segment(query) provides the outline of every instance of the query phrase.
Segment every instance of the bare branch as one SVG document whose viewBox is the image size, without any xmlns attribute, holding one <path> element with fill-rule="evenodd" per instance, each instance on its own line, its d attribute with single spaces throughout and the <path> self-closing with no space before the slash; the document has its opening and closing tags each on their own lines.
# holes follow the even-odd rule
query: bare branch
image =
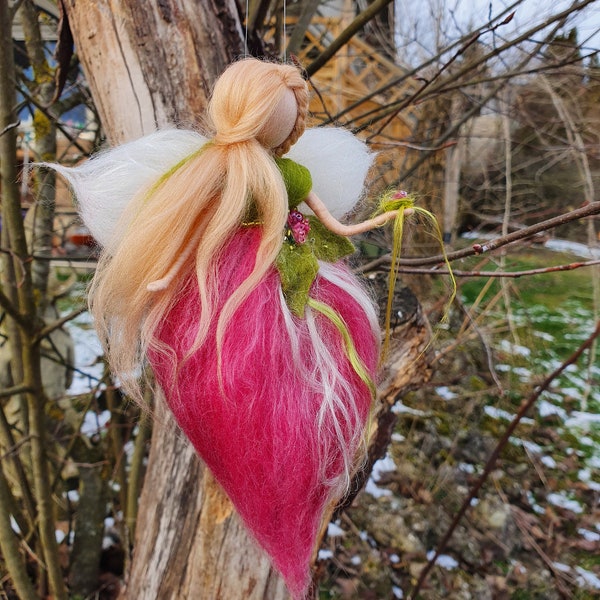
<svg viewBox="0 0 600 600">
<path fill-rule="evenodd" d="M 21 559 L 18 542 L 10 521 L 9 506 L 13 503 L 14 499 L 3 471 L 0 465 L 0 546 L 9 571 L 16 589 L 18 596 L 26 600 L 33 600 L 38 597 L 28 576 L 26 571 L 25 564 Z"/>
<path fill-rule="evenodd" d="M 32 96 L 21 86 L 18 91 L 23 95 L 26 100 L 32 104 L 51 121 L 52 121 L 61 132 L 82 154 L 87 155 L 88 151 L 78 143 L 77 138 L 72 135 L 65 126 L 60 123 L 55 113 L 46 107 Z M 64 104 L 67 111 L 69 108 L 68 104 Z"/>
<path fill-rule="evenodd" d="M 555 272 L 575 270 L 581 268 L 600 265 L 600 260 L 590 260 L 592 261 L 578 262 L 550 267 L 512 272 L 508 271 L 470 271 L 452 270 L 452 274 L 456 277 L 473 278 L 479 277 L 502 278 L 518 278 L 522 277 Z M 405 267 L 406 268 L 399 267 L 398 273 L 413 274 L 436 275 L 449 275 L 450 271 L 443 269 L 424 269 Z"/>
<path fill-rule="evenodd" d="M 33 391 L 30 387 L 22 385 L 18 385 L 16 386 L 10 387 L 0 391 L 0 399 L 14 396 L 26 393 L 29 393 Z"/>
<path fill-rule="evenodd" d="M 18 324 L 22 327 L 26 327 L 26 322 L 13 303 L 9 297 L 0 289 L 0 307 Z"/>
<path fill-rule="evenodd" d="M 487 253 L 517 241 L 523 240 L 541 232 L 546 231 L 561 225 L 600 213 L 600 200 L 588 204 L 583 207 L 511 233 L 497 238 L 484 244 L 473 244 L 472 248 L 467 248 L 447 254 L 447 260 L 452 261 L 471 256 Z M 407 265 L 418 266 L 442 264 L 445 260 L 444 256 L 440 254 L 431 257 L 415 258 L 400 258 L 400 265 Z M 358 267 L 356 272 L 366 272 L 384 264 L 389 264 L 391 259 L 389 254 Z"/>
<path fill-rule="evenodd" d="M 322 0 L 307 0 L 302 7 L 302 11 L 298 20 L 295 25 L 287 47 L 287 55 L 296 54 L 300 49 L 306 32 L 313 16 L 320 4 Z"/>
<path fill-rule="evenodd" d="M 313 75 L 326 64 L 328 60 L 334 56 L 336 52 L 350 40 L 366 23 L 372 19 L 388 5 L 393 0 L 375 0 L 372 4 L 358 15 L 347 28 L 343 30 L 340 34 L 312 63 L 307 66 L 306 71 L 309 76 Z"/>
<path fill-rule="evenodd" d="M 507 443 L 522 419 L 533 406 L 543 392 L 547 390 L 553 382 L 557 378 L 572 364 L 576 363 L 584 352 L 591 347 L 594 342 L 600 335 L 600 320 L 596 325 L 595 329 L 583 344 L 564 362 L 544 380 L 524 402 L 502 436 L 488 459 L 482 473 L 467 495 L 447 531 L 438 545 L 433 555 L 421 572 L 418 580 L 408 596 L 408 600 L 415 600 L 426 578 L 440 555 L 443 551 L 459 523 L 488 477 L 495 465 L 500 453 Z"/>
<path fill-rule="evenodd" d="M 19 281 L 15 280 L 15 287 L 20 288 L 25 282 L 27 274 L 26 268 L 25 264 L 31 262 L 32 257 L 28 257 L 25 259 L 23 259 L 17 255 L 15 251 L 10 248 L 0 248 L 0 252 L 9 255 L 13 259 L 13 263 L 19 266 L 20 276 Z"/>
<path fill-rule="evenodd" d="M 49 335 L 54 331 L 61 328 L 64 324 L 72 320 L 87 310 L 87 307 L 81 307 L 74 310 L 67 315 L 61 318 L 47 326 L 42 329 L 35 337 L 32 342 L 35 344 L 40 343 L 43 339 Z"/>
<path fill-rule="evenodd" d="M 324 123 L 326 125 L 337 121 L 344 115 L 370 100 L 376 96 L 384 93 L 390 89 L 397 86 L 402 82 L 414 77 L 420 72 L 440 60 L 443 55 L 468 42 L 475 33 L 471 32 L 443 49 L 442 51 L 417 67 L 407 72 L 400 77 L 391 80 L 383 86 L 364 96 L 332 117 L 332 118 Z M 486 23 L 484 26 L 477 30 L 479 32 L 485 32 L 490 28 L 497 19 L 513 11 L 524 0 L 517 0 L 498 15 Z"/>
<path fill-rule="evenodd" d="M 535 26 L 516 38 L 509 41 L 479 58 L 477 61 L 469 63 L 449 76 L 437 86 L 433 86 L 429 91 L 429 96 L 438 94 L 450 84 L 454 82 L 460 83 L 466 74 L 485 64 L 492 58 L 500 55 L 507 50 L 525 41 L 529 41 L 536 33 L 556 23 L 555 28 L 548 34 L 542 42 L 537 42 L 540 48 L 553 38 L 556 32 L 570 14 L 580 10 L 595 0 L 586 0 L 581 4 L 567 9 L 550 17 L 543 22 Z M 413 94 L 409 95 L 395 103 L 383 108 L 376 108 L 357 116 L 353 120 L 358 122 L 368 118 L 369 126 L 377 121 L 397 114 L 411 104 L 415 104 L 417 100 L 423 101 L 422 94 L 447 66 L 454 61 L 463 50 L 463 47 L 443 65 L 438 73 L 430 80 L 425 80 L 423 86 Z M 485 29 L 481 29 L 475 34 L 462 39 L 464 50 L 485 32 L 494 30 L 498 25 Z M 481 101 L 469 114 L 469 118 L 501 90 L 505 85 L 500 85 Z M 512 76 L 521 71 L 534 57 L 534 53 L 529 53 L 516 69 L 511 70 Z M 366 129 L 367 124 L 358 128 L 357 132 Z M 415 69 L 409 75 L 416 75 L 419 71 Z M 449 50 L 444 49 L 437 57 L 441 56 Z M 359 101 L 357 105 L 366 100 L 367 96 Z M 453 133 L 458 130 L 456 126 L 452 128 Z M 382 87 L 377 93 L 383 92 Z M 334 118 L 339 118 L 341 112 Z M 445 135 L 443 141 L 449 138 Z M 459 125 L 465 122 L 464 118 Z M 391 85 L 387 84 L 386 89 Z M 350 108 L 342 112 L 347 112 Z M 373 93 L 371 97 L 377 94 Z M 425 67 L 421 66 L 421 70 Z"/>
<path fill-rule="evenodd" d="M 9 131 L 16 128 L 20 125 L 21 121 L 17 120 L 18 121 L 9 124 L 3 128 L 0 132 L 0 136 L 1 136 L 5 134 Z"/>
</svg>

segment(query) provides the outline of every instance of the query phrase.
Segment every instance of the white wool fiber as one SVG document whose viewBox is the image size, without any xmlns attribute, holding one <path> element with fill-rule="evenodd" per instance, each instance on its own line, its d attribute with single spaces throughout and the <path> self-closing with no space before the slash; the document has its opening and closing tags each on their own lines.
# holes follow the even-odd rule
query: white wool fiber
<svg viewBox="0 0 600 600">
<path fill-rule="evenodd" d="M 81 217 L 95 239 L 109 252 L 116 247 L 118 240 L 114 239 L 119 220 L 125 208 L 135 195 L 148 188 L 166 172 L 184 158 L 200 148 L 206 141 L 205 137 L 193 131 L 188 130 L 164 129 L 153 133 L 131 142 L 101 152 L 75 168 L 69 168 L 56 164 L 43 165 L 53 169 L 65 178 L 73 190 Z"/>
<path fill-rule="evenodd" d="M 351 211 L 362 197 L 365 179 L 374 159 L 374 154 L 370 152 L 366 144 L 345 129 L 329 127 L 308 129 L 291 149 L 287 156 L 307 168 L 311 172 L 314 192 L 323 202 L 335 218 L 339 219 Z M 304 203 L 300 208 L 301 212 L 311 213 Z"/>
</svg>

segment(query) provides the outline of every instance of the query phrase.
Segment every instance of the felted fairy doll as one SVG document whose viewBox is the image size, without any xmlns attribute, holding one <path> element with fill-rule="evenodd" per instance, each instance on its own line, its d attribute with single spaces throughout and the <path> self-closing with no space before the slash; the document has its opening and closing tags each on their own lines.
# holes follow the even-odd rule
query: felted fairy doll
<svg viewBox="0 0 600 600">
<path fill-rule="evenodd" d="M 309 583 L 309 565 L 325 509 L 343 494 L 360 457 L 373 397 L 380 338 L 374 303 L 341 260 L 354 249 L 346 237 L 384 224 L 397 214 L 392 211 L 356 225 L 343 225 L 337 220 L 355 204 L 372 157 L 349 133 L 334 129 L 308 132 L 302 145 L 308 102 L 308 89 L 296 67 L 246 59 L 232 64 L 217 81 L 207 113 L 213 130 L 210 140 L 190 131 L 165 130 L 101 154 L 76 169 L 57 168 L 70 181 L 80 205 L 82 217 L 103 248 L 90 293 L 91 310 L 112 369 L 129 393 L 139 398 L 138 376 L 142 365 L 149 360 L 175 418 L 232 501 L 246 525 L 280 571 L 294 597 L 303 598 Z M 313 178 L 310 170 L 284 155 L 299 138 L 299 160 L 327 172 Z"/>
</svg>

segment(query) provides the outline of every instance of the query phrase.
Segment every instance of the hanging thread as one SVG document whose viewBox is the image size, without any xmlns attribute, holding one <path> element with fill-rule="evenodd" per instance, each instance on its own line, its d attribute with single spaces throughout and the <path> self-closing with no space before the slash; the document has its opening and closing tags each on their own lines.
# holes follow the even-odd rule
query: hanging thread
<svg viewBox="0 0 600 600">
<path fill-rule="evenodd" d="M 248 30 L 249 8 L 249 0 L 246 0 L 246 8 L 245 12 L 246 16 L 245 22 L 244 43 L 244 58 L 248 58 Z"/>
<path fill-rule="evenodd" d="M 282 34 L 282 38 L 281 42 L 283 50 L 283 62 L 285 63 L 287 60 L 287 53 L 286 34 L 286 30 L 287 8 L 287 0 L 283 0 L 283 15 Z"/>
</svg>

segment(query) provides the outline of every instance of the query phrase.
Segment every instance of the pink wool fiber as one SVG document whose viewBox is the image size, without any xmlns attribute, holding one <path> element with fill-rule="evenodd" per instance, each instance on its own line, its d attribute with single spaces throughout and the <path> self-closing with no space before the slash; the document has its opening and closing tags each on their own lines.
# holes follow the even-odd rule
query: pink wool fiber
<svg viewBox="0 0 600 600">
<path fill-rule="evenodd" d="M 282 574 L 294 598 L 304 598 L 310 582 L 309 566 L 325 508 L 341 494 L 346 466 L 352 463 L 371 405 L 371 393 L 350 366 L 338 331 L 326 317 L 308 310 L 304 320 L 292 316 L 282 302 L 279 273 L 273 268 L 237 311 L 225 335 L 221 359 L 223 383 L 219 383 L 214 324 L 205 343 L 186 361 L 182 360 L 197 334 L 194 324 L 200 311 L 197 289 L 190 279 L 157 333 L 158 340 L 173 349 L 175 356 L 170 358 L 156 351 L 150 353 L 151 363 L 179 425 L 231 499 L 241 518 Z M 358 285 L 342 266 L 332 266 L 345 283 L 343 289 L 319 275 L 313 285 L 310 296 L 327 304 L 344 318 L 357 350 L 372 376 L 376 368 L 378 343 L 363 308 L 350 294 Z M 220 304 L 238 287 L 251 270 L 260 236 L 258 228 L 243 228 L 224 251 L 218 268 Z M 321 411 L 325 395 L 332 393 L 339 401 L 331 412 Z M 316 344 L 310 330 L 313 321 L 321 341 Z"/>
</svg>

